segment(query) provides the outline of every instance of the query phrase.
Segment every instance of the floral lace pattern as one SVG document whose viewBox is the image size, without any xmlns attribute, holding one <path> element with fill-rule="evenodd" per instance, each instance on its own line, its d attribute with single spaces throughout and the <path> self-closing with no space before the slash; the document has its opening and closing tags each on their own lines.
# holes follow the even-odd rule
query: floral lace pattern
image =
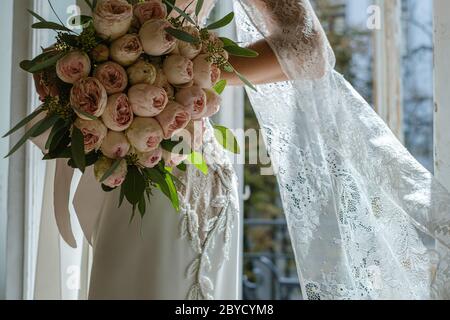
<svg viewBox="0 0 450 320">
<path fill-rule="evenodd" d="M 217 270 L 229 257 L 232 233 L 236 216 L 239 212 L 238 202 L 235 191 L 237 183 L 233 168 L 229 161 L 223 161 L 228 158 L 224 151 L 215 140 L 212 128 L 209 124 L 205 134 L 203 149 L 204 156 L 209 168 L 208 175 L 204 175 L 192 166 L 188 166 L 187 172 L 177 172 L 180 182 L 178 187 L 181 203 L 180 237 L 188 240 L 197 257 L 187 268 L 186 276 L 194 281 L 186 297 L 191 300 L 209 300 L 214 299 L 214 285 L 212 279 L 207 275 L 212 271 Z M 222 253 L 218 265 L 212 266 L 210 257 L 215 251 L 221 249 Z"/>
<path fill-rule="evenodd" d="M 240 42 L 249 43 L 264 37 L 275 51 L 284 70 L 292 81 L 258 86 L 258 92 L 247 91 L 264 132 L 266 142 L 279 182 L 284 209 L 287 219 L 304 296 L 309 299 L 443 299 L 450 296 L 450 195 L 444 187 L 412 157 L 373 110 L 342 76 L 333 70 L 334 58 L 322 29 L 308 0 L 239 0 L 236 5 Z"/>
</svg>

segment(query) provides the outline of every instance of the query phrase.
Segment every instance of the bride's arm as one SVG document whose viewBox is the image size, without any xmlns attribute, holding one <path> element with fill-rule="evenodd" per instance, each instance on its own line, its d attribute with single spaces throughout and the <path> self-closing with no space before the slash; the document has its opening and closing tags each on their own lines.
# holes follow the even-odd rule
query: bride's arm
<svg viewBox="0 0 450 320">
<path fill-rule="evenodd" d="M 324 32 L 308 0 L 240 0 L 247 14 L 260 26 L 266 26 L 261 30 L 265 38 L 248 46 L 259 53 L 259 57 L 253 58 L 230 57 L 230 62 L 234 67 L 254 84 L 261 84 L 288 80 L 307 79 L 318 79 L 324 76 L 330 64 L 328 43 Z M 232 85 L 241 85 L 242 83 L 236 75 L 224 72 L 222 76 Z M 284 63 L 284 72 L 279 60 L 291 62 L 287 70 Z M 276 55 L 273 50 L 277 51 Z"/>
<path fill-rule="evenodd" d="M 276 56 L 266 40 L 261 40 L 249 46 L 249 48 L 259 53 L 259 56 L 255 58 L 249 58 L 230 56 L 229 62 L 232 64 L 235 69 L 244 75 L 254 84 L 261 84 L 284 81 L 288 80 L 288 78 L 283 71 Z M 237 77 L 235 73 L 222 72 L 222 78 L 227 80 L 229 85 L 242 85 L 241 80 Z"/>
</svg>

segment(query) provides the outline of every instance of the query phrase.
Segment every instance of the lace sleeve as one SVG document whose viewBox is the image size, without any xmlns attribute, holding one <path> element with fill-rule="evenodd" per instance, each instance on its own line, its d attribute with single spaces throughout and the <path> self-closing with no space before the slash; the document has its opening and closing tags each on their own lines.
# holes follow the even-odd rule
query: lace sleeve
<svg viewBox="0 0 450 320">
<path fill-rule="evenodd" d="M 255 26 L 258 26 L 258 30 L 267 41 L 277 55 L 285 72 L 292 80 L 309 79 L 315 79 L 323 77 L 327 72 L 333 69 L 335 60 L 334 55 L 318 19 L 314 12 L 309 0 L 240 0 L 242 6 Z"/>
</svg>

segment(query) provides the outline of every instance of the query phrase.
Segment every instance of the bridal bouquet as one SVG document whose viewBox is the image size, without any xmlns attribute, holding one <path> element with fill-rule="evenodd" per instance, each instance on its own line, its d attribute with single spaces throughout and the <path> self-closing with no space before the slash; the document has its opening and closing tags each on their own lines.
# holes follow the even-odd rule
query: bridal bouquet
<svg viewBox="0 0 450 320">
<path fill-rule="evenodd" d="M 176 210 L 180 209 L 173 168 L 186 170 L 186 163 L 191 163 L 206 175 L 208 168 L 201 153 L 205 120 L 219 111 L 220 96 L 226 85 L 226 81 L 220 80 L 221 72 L 235 72 L 246 85 L 253 87 L 228 61 L 229 54 L 254 58 L 258 53 L 241 47 L 230 39 L 219 37 L 212 31 L 230 23 L 234 16 L 233 12 L 203 28 L 197 22 L 204 1 L 198 0 L 193 15 L 175 6 L 175 0 L 128 1 L 124 0 L 85 0 L 92 10 L 92 16 L 81 15 L 72 19 L 72 25 L 82 27 L 80 34 L 60 23 L 47 21 L 35 12 L 29 11 L 38 21 L 31 26 L 36 29 L 50 29 L 57 32 L 57 42 L 31 61 L 27 60 L 21 63 L 21 68 L 33 74 L 45 97 L 41 97 L 42 105 L 8 132 L 5 137 L 28 124 L 29 129 L 7 156 L 13 153 L 30 138 L 47 134 L 44 160 L 61 158 L 69 160 L 67 164 L 84 172 L 86 167 L 94 165 L 94 174 L 105 192 L 121 187 L 119 206 L 126 199 L 133 207 L 133 216 L 136 209 L 144 216 L 146 209 L 146 199 L 150 197 L 153 188 L 158 188 L 169 198 Z M 214 126 L 216 139 L 229 151 L 239 152 L 236 140 L 226 127 Z"/>
</svg>

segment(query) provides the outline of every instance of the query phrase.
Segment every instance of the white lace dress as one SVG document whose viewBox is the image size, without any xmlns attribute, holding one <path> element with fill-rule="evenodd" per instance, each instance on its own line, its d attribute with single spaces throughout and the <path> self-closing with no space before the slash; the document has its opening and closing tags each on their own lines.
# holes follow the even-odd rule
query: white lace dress
<svg viewBox="0 0 450 320">
<path fill-rule="evenodd" d="M 187 172 L 176 171 L 181 183 L 178 186 L 182 208 L 180 213 L 175 212 L 167 198 L 159 192 L 155 191 L 144 219 L 137 218 L 129 225 L 131 207 L 127 205 L 118 208 L 119 192 L 108 193 L 102 206 L 98 222 L 93 234 L 93 263 L 91 273 L 89 299 L 237 299 L 239 295 L 240 274 L 237 182 L 230 162 L 223 160 L 228 157 L 212 136 L 212 130 L 209 125 L 204 139 L 205 157 L 209 165 L 209 173 L 205 176 L 192 166 L 188 166 Z"/>
</svg>

